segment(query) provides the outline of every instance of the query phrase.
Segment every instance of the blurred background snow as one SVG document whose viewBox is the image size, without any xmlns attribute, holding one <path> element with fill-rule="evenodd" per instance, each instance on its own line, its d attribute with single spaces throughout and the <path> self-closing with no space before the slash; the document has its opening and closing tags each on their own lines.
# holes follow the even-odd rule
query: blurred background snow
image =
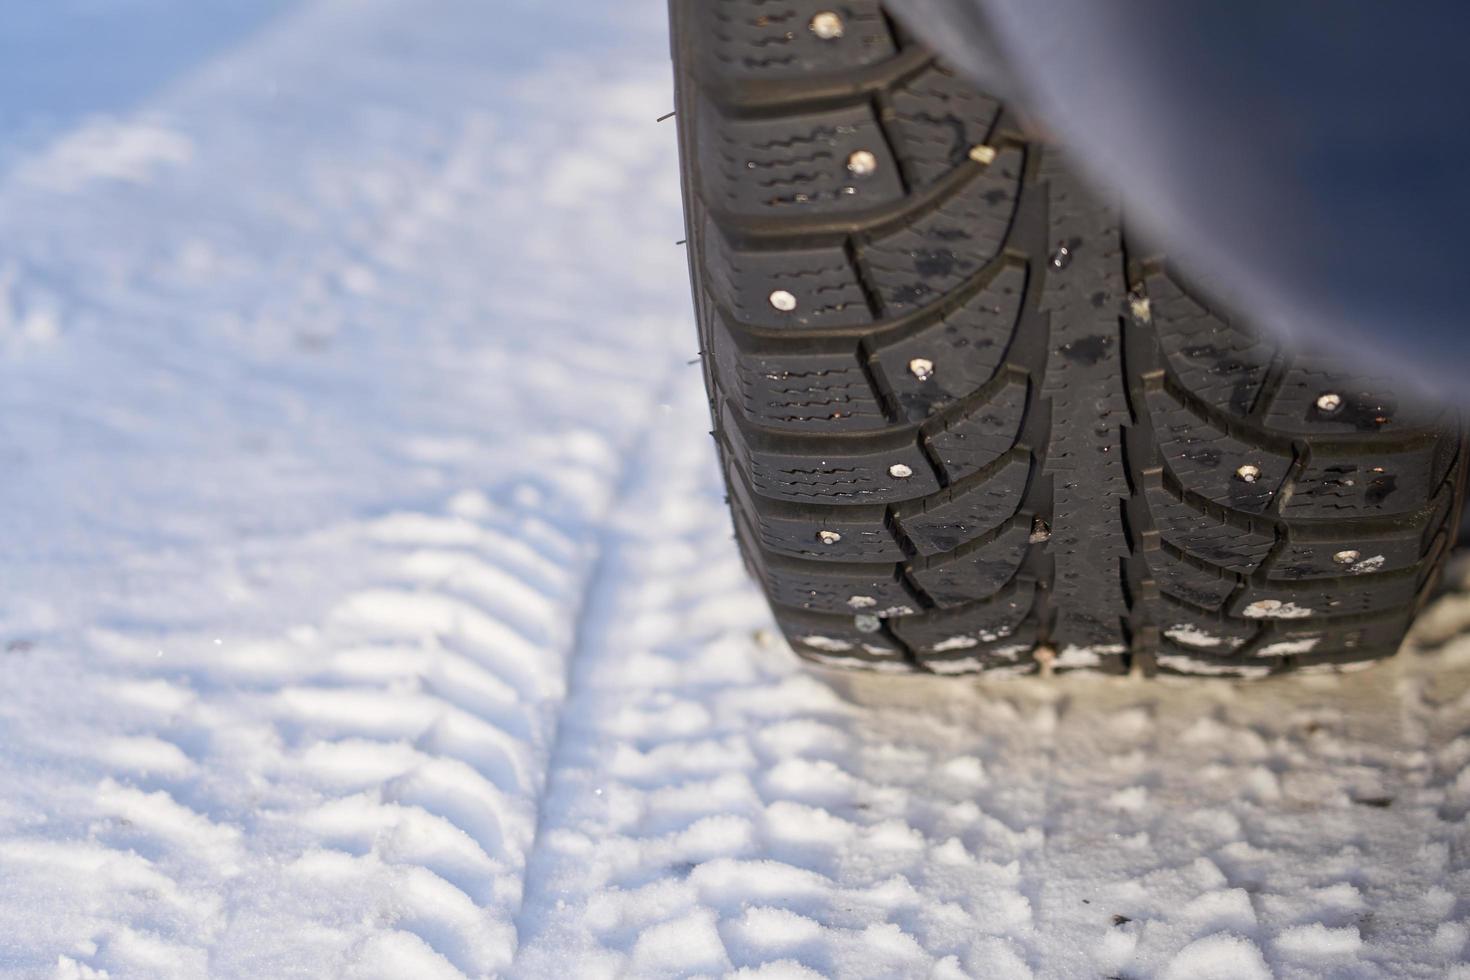
<svg viewBox="0 0 1470 980">
<path fill-rule="evenodd" d="M 257 31 L 300 0 L 197 0 L 188 4 L 174 0 L 8 0 L 0 40 L 0 162 L 41 143 L 88 116 L 122 112 L 137 106 L 195 67 Z"/>
<path fill-rule="evenodd" d="M 1374 672 L 1239 685 L 1084 678 L 973 683 L 815 675 L 790 659 L 736 556 L 709 439 L 686 288 L 673 127 L 653 121 L 673 107 L 661 3 L 544 5 L 533 0 L 18 0 L 0 28 L 0 878 L 0 975 L 82 977 L 766 975 L 1058 977 L 1442 976 L 1464 970 L 1470 914 L 1470 643 L 1453 638 L 1470 617 L 1463 599 L 1438 606 L 1420 646 Z"/>
</svg>

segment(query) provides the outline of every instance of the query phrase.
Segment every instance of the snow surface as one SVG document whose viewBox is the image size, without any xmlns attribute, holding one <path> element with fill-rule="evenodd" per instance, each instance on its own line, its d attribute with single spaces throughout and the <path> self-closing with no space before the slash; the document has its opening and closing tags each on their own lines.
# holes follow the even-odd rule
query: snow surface
<svg viewBox="0 0 1470 980">
<path fill-rule="evenodd" d="M 34 37 L 66 40 L 65 25 L 134 24 L 160 50 L 83 82 L 109 31 L 81 28 L 69 59 L 35 42 L 32 92 L 3 95 L 15 137 L 0 150 L 0 658 L 0 974 L 25 977 L 908 976 L 1196 978 L 1470 976 L 1470 638 L 1470 599 L 1445 599 L 1421 627 L 1422 643 L 1376 671 L 1268 681 L 966 680 L 824 674 L 800 667 L 777 639 L 734 550 L 709 441 L 685 286 L 672 128 L 652 122 L 671 106 L 661 3 L 543 5 L 526 0 L 366 0 L 263 4 L 232 19 L 170 19 L 166 0 L 25 0 Z"/>
</svg>

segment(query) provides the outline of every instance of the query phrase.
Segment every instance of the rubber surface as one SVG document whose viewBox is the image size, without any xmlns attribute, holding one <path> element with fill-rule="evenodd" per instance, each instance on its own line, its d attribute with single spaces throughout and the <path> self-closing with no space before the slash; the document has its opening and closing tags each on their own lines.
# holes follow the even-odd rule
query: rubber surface
<svg viewBox="0 0 1470 980">
<path fill-rule="evenodd" d="M 674 0 L 674 47 L 691 266 L 711 405 L 741 546 L 793 648 L 831 665 L 945 672 L 1087 668 L 1259 676 L 1296 667 L 1348 665 L 1392 654 L 1447 552 L 1465 477 L 1458 417 L 1412 406 L 1383 382 L 1279 349 L 1125 235 L 1116 204 L 1079 184 L 1058 148 L 1033 140 L 1003 107 L 947 71 L 897 27 L 878 4 Z M 836 34 L 824 39 L 812 25 L 820 12 L 837 14 Z"/>
</svg>

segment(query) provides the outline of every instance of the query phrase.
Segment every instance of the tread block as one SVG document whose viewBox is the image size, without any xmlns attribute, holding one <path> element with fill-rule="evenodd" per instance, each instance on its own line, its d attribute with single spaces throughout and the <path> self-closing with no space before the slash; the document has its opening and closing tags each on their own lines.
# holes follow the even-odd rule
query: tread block
<svg viewBox="0 0 1470 980">
<path fill-rule="evenodd" d="M 731 246 L 713 222 L 707 222 L 701 241 L 704 262 L 711 271 L 709 283 L 715 301 L 737 323 L 752 326 L 794 330 L 867 325 L 874 319 L 855 270 L 842 247 L 784 248 L 778 251 L 741 250 Z M 770 301 L 773 292 L 790 292 L 796 306 L 790 311 L 777 310 Z"/>
<path fill-rule="evenodd" d="M 989 466 L 1015 446 L 1024 419 L 1027 391 L 1025 383 L 1012 380 L 988 399 L 961 415 L 944 420 L 942 427 L 924 437 L 931 453 L 937 458 L 946 478 L 952 482 L 959 482 Z"/>
<path fill-rule="evenodd" d="M 1238 578 L 1234 573 L 1215 568 L 1203 569 L 1186 561 L 1162 547 L 1151 548 L 1147 539 L 1145 545 L 1148 567 L 1160 592 L 1189 604 L 1212 610 L 1219 610 L 1237 586 Z M 1150 537 L 1158 539 L 1158 532 L 1150 532 Z"/>
<path fill-rule="evenodd" d="M 725 119 L 711 105 L 700 115 L 699 156 L 711 209 L 747 218 L 854 212 L 899 201 L 904 193 L 898 170 L 882 131 L 868 106 L 856 106 L 802 115 L 740 120 Z M 865 176 L 854 175 L 847 164 L 852 154 L 863 150 L 874 155 L 877 166 Z"/>
<path fill-rule="evenodd" d="M 897 432 L 898 439 L 866 440 L 856 443 L 834 441 L 811 448 L 773 440 L 771 446 L 752 446 L 727 405 L 723 411 L 724 431 L 731 440 L 734 458 L 746 461 L 745 476 L 756 493 L 771 498 L 796 502 L 845 505 L 890 503 L 925 497 L 939 490 L 939 483 L 928 461 L 908 433 Z"/>
<path fill-rule="evenodd" d="M 893 340 L 876 344 L 873 359 L 874 369 L 895 398 L 901 417 L 909 421 L 924 421 L 945 404 L 964 398 L 990 381 L 1001 364 L 1013 336 L 1020 313 L 1027 277 L 1023 265 L 1008 263 L 1000 267 L 994 277 L 959 307 L 936 321 Z"/>
<path fill-rule="evenodd" d="M 1258 527 L 1227 522 L 1220 514 L 1196 507 L 1182 499 L 1164 484 L 1161 471 L 1155 468 L 1143 472 L 1144 494 L 1155 529 L 1164 540 L 1182 552 L 1204 562 L 1215 564 L 1227 571 L 1248 574 L 1254 571 L 1270 552 L 1275 543 L 1274 531 L 1264 524 Z"/>
<path fill-rule="evenodd" d="M 1038 641 L 1038 634 L 1034 624 L 1022 623 L 1007 638 L 991 642 L 978 642 L 975 646 L 966 648 L 956 645 L 973 637 L 968 634 L 958 635 L 940 643 L 933 653 L 916 652 L 916 658 L 922 667 L 931 672 L 943 676 L 950 676 L 983 672 L 993 675 L 1022 675 L 1036 673 L 1039 666 L 1034 654 Z"/>
<path fill-rule="evenodd" d="M 1210 613 L 1176 602 L 1165 600 L 1159 607 L 1161 636 L 1174 644 L 1192 652 L 1202 652 L 1215 656 L 1228 655 L 1241 648 L 1261 630 L 1259 622 L 1230 618 L 1218 613 Z"/>
<path fill-rule="evenodd" d="M 1323 452 L 1313 454 L 1282 514 L 1288 519 L 1338 519 L 1358 517 L 1377 517 L 1406 514 L 1422 508 L 1437 488 L 1436 446 L 1428 445 L 1416 449 L 1386 450 L 1365 455 L 1344 456 Z"/>
<path fill-rule="evenodd" d="M 1416 526 L 1394 531 L 1355 534 L 1350 523 L 1337 528 L 1332 540 L 1305 538 L 1299 539 L 1289 530 L 1286 544 L 1270 571 L 1270 578 L 1284 580 L 1327 578 L 1393 571 L 1416 566 L 1424 558 L 1423 526 Z"/>
<path fill-rule="evenodd" d="M 1034 602 L 1035 584 L 1018 580 L 990 600 L 948 610 L 934 610 L 920 616 L 895 617 L 889 624 L 894 634 L 910 647 L 921 662 L 936 658 L 950 659 L 964 657 L 1014 662 L 1018 656 L 1029 652 L 1030 645 L 1016 649 L 1026 641 L 1020 629 Z"/>
<path fill-rule="evenodd" d="M 1248 514 L 1261 514 L 1267 509 L 1291 468 L 1292 455 L 1248 444 L 1236 438 L 1199 416 L 1161 388 L 1155 388 L 1146 396 L 1160 455 L 1182 486 L 1220 505 Z M 1242 475 L 1242 467 L 1254 467 L 1248 478 Z"/>
<path fill-rule="evenodd" d="M 1365 574 L 1346 582 L 1339 580 L 1310 580 L 1288 584 L 1250 584 L 1232 603 L 1232 615 L 1263 621 L 1299 620 L 1380 613 L 1411 603 L 1419 590 L 1417 576 L 1411 573 Z"/>
<path fill-rule="evenodd" d="M 775 4 L 765 0 L 717 0 L 709 4 L 709 16 L 693 18 L 699 29 L 699 41 L 707 55 L 698 62 L 715 80 L 790 80 L 834 74 L 876 64 L 894 56 L 897 48 L 877 0 L 845 0 L 840 9 L 843 19 L 842 37 L 822 39 L 811 28 L 813 15 L 834 8 L 824 0 L 795 0 Z"/>
<path fill-rule="evenodd" d="M 918 559 L 910 565 L 910 577 L 938 607 L 945 608 L 960 606 L 992 596 L 1013 579 L 1024 558 L 1029 546 L 1030 527 L 1018 525 L 1004 531 L 993 540 L 960 556 L 939 556 Z"/>
<path fill-rule="evenodd" d="M 921 186 L 939 179 L 965 160 L 973 147 L 984 143 L 1000 112 L 1000 102 L 976 91 L 972 85 L 943 66 L 934 65 L 893 93 L 889 115 L 885 118 L 900 161 L 911 185 Z"/>
<path fill-rule="evenodd" d="M 774 554 L 819 561 L 900 563 L 906 556 L 885 523 L 886 513 L 882 507 L 868 508 L 853 507 L 837 509 L 804 507 L 755 498 L 737 469 L 729 465 L 729 484 L 734 502 L 753 524 L 755 537 L 761 546 Z"/>
<path fill-rule="evenodd" d="M 737 514 L 736 535 L 746 543 L 745 553 L 755 575 L 763 585 L 773 604 L 789 609 L 833 615 L 860 616 L 878 630 L 878 617 L 913 613 L 919 604 L 901 578 L 897 564 L 843 564 L 795 559 L 772 554 L 753 546 L 751 521 Z"/>
<path fill-rule="evenodd" d="M 1316 662 L 1324 662 L 1338 656 L 1354 657 L 1373 650 L 1372 656 L 1386 656 L 1392 653 L 1400 643 L 1410 620 L 1409 610 L 1405 609 L 1387 615 L 1354 622 L 1340 622 L 1316 619 L 1280 621 L 1268 625 L 1257 653 L 1264 656 L 1293 656 L 1300 663 L 1307 658 L 1314 658 Z"/>
<path fill-rule="evenodd" d="M 870 431 L 886 428 L 889 423 L 855 351 L 764 354 L 737 351 L 723 332 L 716 335 L 714 355 L 722 378 L 734 378 L 732 397 L 750 423 L 763 427 L 796 431 L 831 432 Z"/>
<path fill-rule="evenodd" d="M 779 604 L 814 612 L 883 617 L 914 614 L 918 605 L 900 580 L 895 565 L 841 565 L 772 557 L 756 561 L 763 566 L 763 578 L 773 601 Z"/>
<path fill-rule="evenodd" d="M 1029 459 L 1016 457 L 978 484 L 951 486 L 924 500 L 898 506 L 895 515 L 899 528 L 921 555 L 931 556 L 951 551 L 990 532 L 1015 515 L 1022 504 L 1031 467 Z"/>
<path fill-rule="evenodd" d="M 1151 321 L 1167 362 L 1181 385 L 1211 406 L 1243 419 L 1255 404 L 1270 367 L 1275 344 L 1238 326 L 1223 314 L 1211 310 L 1190 295 L 1164 271 L 1156 271 L 1145 279 Z"/>
<path fill-rule="evenodd" d="M 1443 413 L 1439 410 L 1401 403 L 1390 380 L 1345 370 L 1326 360 L 1297 356 L 1285 373 L 1263 421 L 1268 428 L 1282 432 L 1308 435 L 1362 433 L 1396 433 L 1433 424 Z"/>
<path fill-rule="evenodd" d="M 829 616 L 775 606 L 773 610 L 777 622 L 794 651 L 803 658 L 823 666 L 850 669 L 877 670 L 887 672 L 911 672 L 913 668 L 901 648 L 881 631 L 871 632 L 856 627 L 853 617 Z"/>
<path fill-rule="evenodd" d="M 1010 148 L 1000 152 L 993 163 L 981 170 L 951 197 L 912 221 L 909 225 L 857 247 L 859 260 L 879 297 L 886 315 L 895 316 L 935 302 L 977 273 L 1000 252 L 1015 211 L 1024 156 L 1020 149 Z"/>
</svg>

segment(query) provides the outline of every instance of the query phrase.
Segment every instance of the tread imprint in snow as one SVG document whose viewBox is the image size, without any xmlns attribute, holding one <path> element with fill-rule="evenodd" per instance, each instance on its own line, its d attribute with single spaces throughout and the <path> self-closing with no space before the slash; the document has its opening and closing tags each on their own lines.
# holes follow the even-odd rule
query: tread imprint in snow
<svg viewBox="0 0 1470 980">
<path fill-rule="evenodd" d="M 1457 511 L 1463 471 L 1456 418 L 1404 405 L 1384 381 L 1286 351 L 1224 310 L 1154 257 L 1131 255 L 1116 205 L 1078 183 L 1060 153 L 1029 138 L 1003 109 L 894 30 L 879 5 L 723 0 L 705 6 L 678 0 L 674 12 L 690 246 L 711 404 L 742 548 L 796 651 L 825 663 L 942 672 L 1037 669 L 1040 647 L 1047 667 L 1258 675 L 1306 664 L 1347 663 L 1391 653 L 1429 585 Z M 810 25 L 826 9 L 842 15 L 843 35 L 823 40 Z"/>
</svg>

